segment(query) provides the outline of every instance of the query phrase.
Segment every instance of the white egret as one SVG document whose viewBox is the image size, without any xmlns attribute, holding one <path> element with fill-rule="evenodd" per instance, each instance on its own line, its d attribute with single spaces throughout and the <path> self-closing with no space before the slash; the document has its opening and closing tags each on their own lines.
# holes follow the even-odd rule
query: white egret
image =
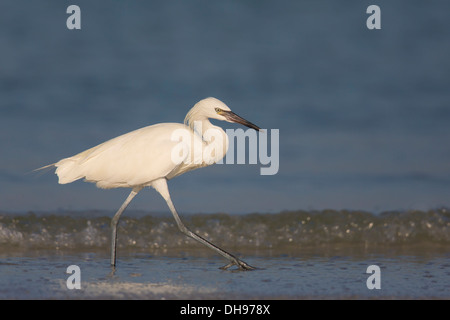
<svg viewBox="0 0 450 320">
<path fill-rule="evenodd" d="M 199 101 L 187 114 L 183 124 L 177 123 L 162 123 L 149 126 L 124 134 L 73 156 L 42 168 L 55 167 L 60 184 L 67 184 L 82 178 L 86 181 L 96 183 L 97 187 L 106 189 L 121 187 L 133 188 L 132 190 L 112 219 L 111 224 L 112 231 L 111 242 L 111 266 L 116 267 L 116 257 L 117 227 L 121 215 L 132 200 L 144 187 L 150 186 L 160 193 L 165 200 L 181 232 L 215 251 L 227 259 L 230 263 L 221 268 L 226 269 L 234 265 L 243 270 L 254 269 L 251 266 L 215 245 L 188 229 L 181 220 L 171 200 L 167 184 L 168 180 L 189 171 L 212 164 L 222 159 L 228 148 L 228 139 L 224 130 L 210 123 L 209 118 L 242 124 L 256 130 L 261 130 L 257 126 L 233 113 L 227 105 L 217 99 L 211 97 Z M 176 132 L 189 139 L 177 139 Z"/>
</svg>

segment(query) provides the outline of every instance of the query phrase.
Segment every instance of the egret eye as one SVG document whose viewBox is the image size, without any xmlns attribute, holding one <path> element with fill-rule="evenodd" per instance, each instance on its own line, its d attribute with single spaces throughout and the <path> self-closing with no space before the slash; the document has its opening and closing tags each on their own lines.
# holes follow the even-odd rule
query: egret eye
<svg viewBox="0 0 450 320">
<path fill-rule="evenodd" d="M 220 112 L 221 114 L 223 110 L 219 108 L 215 108 L 216 113 L 220 114 Z"/>
</svg>

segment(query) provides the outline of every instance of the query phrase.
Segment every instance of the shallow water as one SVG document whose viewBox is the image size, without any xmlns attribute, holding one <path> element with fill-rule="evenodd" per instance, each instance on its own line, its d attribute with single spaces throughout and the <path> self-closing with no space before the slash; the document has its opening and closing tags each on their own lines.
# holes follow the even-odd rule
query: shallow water
<svg viewBox="0 0 450 320">
<path fill-rule="evenodd" d="M 198 233 L 236 255 L 258 269 L 247 272 L 218 269 L 227 262 L 179 232 L 170 216 L 132 212 L 119 223 L 117 269 L 112 276 L 109 264 L 110 217 L 103 212 L 69 212 L 56 214 L 0 214 L 0 298 L 7 299 L 289 299 L 394 299 L 400 298 L 423 299 L 450 299 L 450 226 L 448 209 L 425 211 L 373 213 L 337 211 L 302 211 L 271 214 L 229 215 L 225 214 L 187 215 L 183 217 L 186 224 Z M 65 272 L 70 265 L 78 265 L 81 276 L 81 289 L 69 290 L 65 282 L 70 275 Z M 365 281 L 373 274 L 365 272 L 370 265 L 379 266 L 381 289 L 369 290 Z"/>
<path fill-rule="evenodd" d="M 219 270 L 224 263 L 222 259 L 211 256 L 205 257 L 193 256 L 187 252 L 182 256 L 152 256 L 144 254 L 129 255 L 120 257 L 115 274 L 111 277 L 108 256 L 104 254 L 90 253 L 73 254 L 69 255 L 1 256 L 0 265 L 0 299 L 234 299 L 396 299 L 400 298 L 417 299 L 450 299 L 450 265 L 448 252 L 431 255 L 418 255 L 366 254 L 361 256 L 345 255 L 326 256 L 318 252 L 301 257 L 281 256 L 264 257 L 258 256 L 245 256 L 247 262 L 259 268 L 248 272 Z M 368 289 L 366 283 L 369 276 L 366 272 L 368 265 L 379 265 L 381 272 L 381 289 Z M 70 274 L 66 274 L 67 267 L 73 264 L 79 265 L 81 274 L 81 289 L 68 289 L 66 282 Z"/>
<path fill-rule="evenodd" d="M 344 245 L 356 245 L 371 249 L 379 247 L 407 245 L 450 246 L 450 211 L 445 208 L 426 211 L 386 212 L 378 214 L 360 211 L 336 210 L 310 211 L 288 211 L 275 214 L 257 214 L 231 215 L 223 213 L 182 215 L 182 219 L 186 225 L 201 236 L 230 249 L 253 252 L 258 251 L 280 254 L 287 253 L 295 255 L 300 248 L 308 247 Z M 106 250 L 110 244 L 110 223 L 113 213 L 98 211 L 85 211 L 83 212 L 69 212 L 14 214 L 0 213 L 0 250 L 7 252 L 53 249 L 79 251 Z M 171 214 L 151 214 L 143 212 L 128 212 L 120 221 L 118 246 L 124 252 L 132 251 L 153 252 L 159 254 L 166 254 L 176 250 L 192 250 L 193 241 L 180 233 Z"/>
</svg>

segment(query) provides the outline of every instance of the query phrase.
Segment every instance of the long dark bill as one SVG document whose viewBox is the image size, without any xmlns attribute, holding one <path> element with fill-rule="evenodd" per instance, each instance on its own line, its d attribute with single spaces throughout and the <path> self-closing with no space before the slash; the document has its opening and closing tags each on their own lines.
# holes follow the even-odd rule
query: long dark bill
<svg viewBox="0 0 450 320">
<path fill-rule="evenodd" d="M 233 112 L 231 111 L 223 111 L 222 115 L 229 121 L 232 122 L 238 123 L 248 127 L 256 130 L 258 131 L 262 130 L 259 127 L 252 123 L 244 119 Z"/>
</svg>

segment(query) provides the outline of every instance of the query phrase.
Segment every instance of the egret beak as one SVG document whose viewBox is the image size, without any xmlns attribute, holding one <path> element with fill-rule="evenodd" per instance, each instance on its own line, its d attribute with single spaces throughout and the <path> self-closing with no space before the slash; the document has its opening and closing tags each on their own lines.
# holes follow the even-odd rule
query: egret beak
<svg viewBox="0 0 450 320">
<path fill-rule="evenodd" d="M 226 119 L 227 121 L 241 124 L 248 127 L 256 130 L 258 131 L 262 130 L 259 127 L 248 121 L 239 116 L 233 112 L 231 111 L 222 111 L 221 115 L 223 115 Z"/>
</svg>

